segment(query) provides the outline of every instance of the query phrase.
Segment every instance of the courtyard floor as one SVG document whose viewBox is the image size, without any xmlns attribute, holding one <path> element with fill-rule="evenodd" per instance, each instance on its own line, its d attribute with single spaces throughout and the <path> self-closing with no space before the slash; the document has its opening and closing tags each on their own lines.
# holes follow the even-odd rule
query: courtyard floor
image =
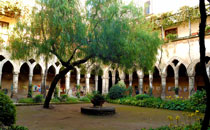
<svg viewBox="0 0 210 130">
<path fill-rule="evenodd" d="M 174 117 L 178 115 L 180 116 L 183 123 L 186 122 L 186 117 L 182 117 L 183 113 L 184 112 L 158 109 L 146 108 L 131 106 L 122 105 L 108 104 L 107 103 L 103 106 L 114 106 L 116 109 L 116 114 L 112 116 L 92 116 L 84 115 L 80 113 L 80 106 L 89 106 L 92 104 L 78 104 L 58 105 L 54 105 L 54 109 L 43 109 L 41 105 L 35 106 L 17 106 L 17 124 L 25 126 L 29 128 L 29 130 L 139 130 L 142 128 L 154 128 L 169 124 L 167 117 L 170 115 Z"/>
</svg>

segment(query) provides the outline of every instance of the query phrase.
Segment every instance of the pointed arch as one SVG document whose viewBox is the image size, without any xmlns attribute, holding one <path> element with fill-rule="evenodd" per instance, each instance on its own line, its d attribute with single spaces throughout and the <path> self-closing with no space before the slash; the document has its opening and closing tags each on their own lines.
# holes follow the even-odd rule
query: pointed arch
<svg viewBox="0 0 210 130">
<path fill-rule="evenodd" d="M 179 66 L 178 74 L 179 76 L 178 80 L 179 80 L 178 84 L 179 82 L 179 96 L 184 98 L 188 98 L 189 93 L 188 88 L 189 90 L 189 81 L 186 67 L 182 64 Z"/>
<path fill-rule="evenodd" d="M 1 85 L 2 89 L 6 89 L 8 91 L 8 95 L 12 94 L 11 93 L 11 87 L 13 84 L 13 73 L 14 67 L 12 63 L 13 62 L 8 61 L 10 60 L 5 60 L 4 65 L 3 63 L 2 74 L 2 80 Z"/>
<path fill-rule="evenodd" d="M 18 79 L 18 94 L 22 97 L 26 96 L 28 91 L 29 77 L 30 69 L 28 64 L 26 63 L 28 62 L 25 62 L 21 65 L 20 70 L 20 71 Z"/>
</svg>

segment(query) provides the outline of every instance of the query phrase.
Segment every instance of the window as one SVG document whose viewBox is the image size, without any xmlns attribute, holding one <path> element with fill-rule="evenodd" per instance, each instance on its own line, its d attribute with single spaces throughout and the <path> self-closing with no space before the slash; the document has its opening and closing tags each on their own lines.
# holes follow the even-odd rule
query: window
<svg viewBox="0 0 210 130">
<path fill-rule="evenodd" d="M 0 30 L 3 29 L 8 29 L 9 27 L 9 23 L 7 22 L 0 21 Z"/>
<path fill-rule="evenodd" d="M 165 36 L 167 36 L 169 34 L 177 34 L 177 28 L 175 28 L 171 29 L 165 30 Z"/>
<path fill-rule="evenodd" d="M 150 14 L 150 1 L 146 1 L 148 2 L 145 2 L 144 7 L 144 12 L 146 15 Z"/>
</svg>

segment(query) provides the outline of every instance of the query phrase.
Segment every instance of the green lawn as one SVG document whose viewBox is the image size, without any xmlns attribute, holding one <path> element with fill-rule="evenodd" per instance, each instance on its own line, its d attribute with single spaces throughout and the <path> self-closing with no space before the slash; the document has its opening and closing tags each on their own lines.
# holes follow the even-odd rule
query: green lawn
<svg viewBox="0 0 210 130">
<path fill-rule="evenodd" d="M 150 128 L 150 127 L 154 128 L 169 124 L 167 117 L 170 115 L 174 117 L 178 115 L 181 117 L 182 123 L 187 123 L 188 120 L 183 116 L 183 112 L 158 109 L 146 108 L 131 106 L 111 104 L 105 104 L 105 106 L 114 106 L 116 109 L 116 115 L 110 116 L 92 116 L 84 115 L 80 113 L 80 107 L 90 105 L 92 104 L 69 104 L 67 105 L 54 105 L 54 109 L 43 109 L 41 105 L 35 106 L 17 106 L 17 124 L 25 126 L 29 128 L 29 130 L 138 130 L 141 128 Z"/>
</svg>

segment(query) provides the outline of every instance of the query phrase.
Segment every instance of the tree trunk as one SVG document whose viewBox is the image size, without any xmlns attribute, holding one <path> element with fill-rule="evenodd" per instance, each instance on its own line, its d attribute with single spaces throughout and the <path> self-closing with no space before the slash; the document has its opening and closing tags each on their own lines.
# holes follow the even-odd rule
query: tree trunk
<svg viewBox="0 0 210 130">
<path fill-rule="evenodd" d="M 43 78 L 44 77 L 42 80 L 43 80 L 41 86 L 41 93 L 45 98 L 46 94 L 46 82 L 48 69 L 48 63 L 49 62 L 45 61 L 45 70 Z"/>
<path fill-rule="evenodd" d="M 206 51 L 205 44 L 205 32 L 206 22 L 207 14 L 206 16 L 205 0 L 200 0 L 200 4 L 199 7 L 200 5 L 201 22 L 199 28 L 199 36 L 200 52 L 200 59 L 201 69 L 202 75 L 204 79 L 206 91 L 207 99 L 205 114 L 204 119 L 202 125 L 202 129 L 200 130 L 207 130 L 208 128 L 210 116 L 210 93 L 209 89 L 210 85 L 209 79 L 207 75 L 206 69 L 205 56 Z"/>
<path fill-rule="evenodd" d="M 53 80 L 50 86 L 50 88 L 46 97 L 43 108 L 49 108 L 49 104 L 52 97 L 54 91 L 58 82 L 61 78 L 61 77 L 65 75 L 72 69 L 74 68 L 72 68 L 68 67 L 70 68 L 65 68 L 65 69 L 59 72 L 60 73 L 56 75 Z"/>
</svg>

